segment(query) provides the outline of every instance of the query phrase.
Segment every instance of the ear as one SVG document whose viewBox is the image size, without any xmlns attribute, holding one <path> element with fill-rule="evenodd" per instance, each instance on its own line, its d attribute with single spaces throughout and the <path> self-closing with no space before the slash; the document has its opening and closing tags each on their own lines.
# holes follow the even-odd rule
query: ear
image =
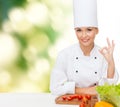
<svg viewBox="0 0 120 107">
<path fill-rule="evenodd" d="M 96 29 L 96 34 L 100 33 L 99 32 L 99 29 L 97 27 Z"/>
</svg>

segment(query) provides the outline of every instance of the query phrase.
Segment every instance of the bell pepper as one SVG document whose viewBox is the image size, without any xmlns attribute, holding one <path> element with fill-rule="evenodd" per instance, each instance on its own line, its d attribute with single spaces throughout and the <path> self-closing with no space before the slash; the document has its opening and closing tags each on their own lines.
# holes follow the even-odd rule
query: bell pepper
<svg viewBox="0 0 120 107">
<path fill-rule="evenodd" d="M 94 107 L 115 107 L 113 105 L 105 101 L 98 101 L 100 102 L 96 102 Z"/>
</svg>

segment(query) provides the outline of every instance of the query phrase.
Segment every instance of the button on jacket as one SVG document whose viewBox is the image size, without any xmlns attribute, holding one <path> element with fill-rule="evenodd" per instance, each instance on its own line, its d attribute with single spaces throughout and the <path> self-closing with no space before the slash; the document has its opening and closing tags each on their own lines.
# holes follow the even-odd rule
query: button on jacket
<svg viewBox="0 0 120 107">
<path fill-rule="evenodd" d="M 80 48 L 79 43 L 77 44 L 75 44 L 63 50 L 59 53 L 54 67 L 52 73 L 51 71 L 50 88 L 51 93 L 55 94 L 56 95 L 70 94 L 74 94 L 75 92 L 75 87 L 82 87 L 80 88 L 94 86 L 100 83 L 98 82 L 103 79 L 107 80 L 107 82 L 112 83 L 116 83 L 118 79 L 118 74 L 116 70 L 115 71 L 114 77 L 112 79 L 108 79 L 107 76 L 107 63 L 105 59 L 99 51 L 100 48 L 99 47 L 95 45 L 90 54 L 90 56 L 85 56 Z"/>
</svg>

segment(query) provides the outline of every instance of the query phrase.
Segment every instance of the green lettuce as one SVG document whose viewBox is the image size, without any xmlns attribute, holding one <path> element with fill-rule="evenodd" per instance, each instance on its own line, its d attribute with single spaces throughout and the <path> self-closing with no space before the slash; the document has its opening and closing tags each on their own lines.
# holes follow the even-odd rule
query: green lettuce
<svg viewBox="0 0 120 107">
<path fill-rule="evenodd" d="M 114 85 L 116 84 L 108 85 L 110 84 L 105 84 L 101 86 L 97 86 L 96 88 L 96 92 L 97 90 L 100 100 L 102 100 L 108 102 L 112 104 L 116 107 L 120 107 L 120 84 Z"/>
</svg>

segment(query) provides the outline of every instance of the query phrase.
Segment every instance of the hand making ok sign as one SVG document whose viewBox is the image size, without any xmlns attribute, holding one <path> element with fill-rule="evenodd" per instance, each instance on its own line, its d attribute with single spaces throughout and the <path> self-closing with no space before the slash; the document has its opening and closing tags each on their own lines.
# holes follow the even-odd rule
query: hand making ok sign
<svg viewBox="0 0 120 107">
<path fill-rule="evenodd" d="M 113 62 L 113 53 L 115 45 L 113 39 L 111 44 L 109 40 L 107 37 L 107 42 L 108 46 L 104 47 L 101 49 L 100 48 L 100 53 L 104 56 L 107 62 L 110 63 L 112 60 Z"/>
</svg>

